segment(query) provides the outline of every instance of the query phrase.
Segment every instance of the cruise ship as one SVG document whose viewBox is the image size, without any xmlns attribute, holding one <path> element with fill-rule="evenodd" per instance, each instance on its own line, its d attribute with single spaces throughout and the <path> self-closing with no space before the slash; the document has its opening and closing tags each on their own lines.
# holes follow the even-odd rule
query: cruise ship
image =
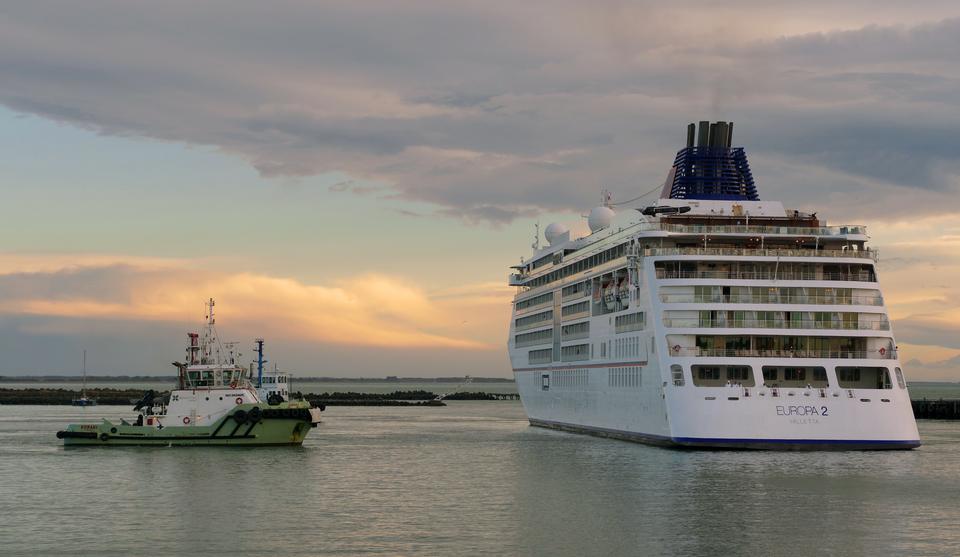
<svg viewBox="0 0 960 557">
<path fill-rule="evenodd" d="M 589 211 L 589 234 L 575 239 L 568 228 L 555 222 L 545 229 L 546 247 L 535 241 L 533 255 L 513 268 L 508 284 L 517 287 L 507 347 L 521 399 L 531 425 L 677 447 L 760 449 L 909 449 L 921 445 L 904 375 L 879 282 L 876 249 L 867 246 L 867 230 L 861 225 L 830 226 L 816 214 L 786 208 L 779 201 L 761 201 L 743 147 L 733 147 L 733 122 L 700 122 L 687 127 L 686 146 L 679 151 L 656 202 L 623 209 L 605 194 L 603 204 Z"/>
</svg>

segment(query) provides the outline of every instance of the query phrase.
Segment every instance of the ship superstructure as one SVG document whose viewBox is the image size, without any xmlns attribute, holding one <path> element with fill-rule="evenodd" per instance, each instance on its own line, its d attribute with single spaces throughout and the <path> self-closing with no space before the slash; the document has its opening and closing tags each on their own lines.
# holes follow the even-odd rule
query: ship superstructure
<svg viewBox="0 0 960 557">
<path fill-rule="evenodd" d="M 785 209 L 781 202 L 760 200 L 743 147 L 733 147 L 731 122 L 702 122 L 688 126 L 686 147 L 679 151 L 656 204 L 616 214 L 608 202 L 590 211 L 590 235 L 572 240 L 569 229 L 554 223 L 545 230 L 548 243 L 515 268 L 508 281 L 516 288 L 508 347 L 519 392 L 531 424 L 667 445 L 742 448 L 913 448 L 920 444 L 905 379 L 878 279 L 876 250 L 867 246 L 867 230 L 860 225 L 829 226 L 815 214 Z"/>
</svg>

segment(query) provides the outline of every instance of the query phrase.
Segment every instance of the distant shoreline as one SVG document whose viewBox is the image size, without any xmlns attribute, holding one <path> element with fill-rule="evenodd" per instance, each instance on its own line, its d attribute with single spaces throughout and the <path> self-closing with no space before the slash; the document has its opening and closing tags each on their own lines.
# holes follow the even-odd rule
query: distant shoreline
<svg viewBox="0 0 960 557">
<path fill-rule="evenodd" d="M 309 376 L 299 377 L 294 375 L 293 380 L 298 383 L 445 383 L 460 383 L 465 381 L 465 377 L 375 377 L 337 377 Z M 132 376 L 120 375 L 118 376 L 87 376 L 86 381 L 90 383 L 108 383 L 117 382 L 136 383 L 159 382 L 175 382 L 177 378 L 171 375 L 157 376 Z M 0 376 L 0 383 L 79 383 L 84 379 L 80 376 L 43 375 L 45 376 Z M 474 383 L 514 383 L 514 378 L 480 377 L 471 377 L 470 381 Z"/>
</svg>

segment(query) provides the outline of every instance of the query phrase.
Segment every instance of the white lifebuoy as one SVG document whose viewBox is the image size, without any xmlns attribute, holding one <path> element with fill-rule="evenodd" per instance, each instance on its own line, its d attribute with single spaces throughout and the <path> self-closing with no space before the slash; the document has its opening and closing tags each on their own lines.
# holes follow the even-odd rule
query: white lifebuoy
<svg viewBox="0 0 960 557">
<path fill-rule="evenodd" d="M 190 419 L 189 417 L 184 417 L 183 420 L 184 425 L 189 425 L 191 420 Z"/>
<path fill-rule="evenodd" d="M 235 399 L 235 403 L 238 405 L 244 404 L 243 403 L 243 399 L 242 397 L 238 397 Z"/>
</svg>

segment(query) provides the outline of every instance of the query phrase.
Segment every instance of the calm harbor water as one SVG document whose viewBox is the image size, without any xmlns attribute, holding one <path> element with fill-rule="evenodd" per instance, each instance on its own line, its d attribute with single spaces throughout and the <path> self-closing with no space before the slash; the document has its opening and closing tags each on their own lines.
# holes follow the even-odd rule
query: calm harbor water
<svg viewBox="0 0 960 557">
<path fill-rule="evenodd" d="M 92 448 L 64 449 L 53 434 L 67 422 L 128 415 L 128 407 L 0 406 L 0 555 L 318 555 L 322 554 L 443 555 L 584 555 L 868 554 L 960 555 L 960 422 L 920 422 L 924 447 L 908 452 L 790 453 L 676 451 L 529 427 L 518 402 L 455 402 L 446 407 L 338 407 L 327 410 L 324 422 L 301 448 Z"/>
</svg>

